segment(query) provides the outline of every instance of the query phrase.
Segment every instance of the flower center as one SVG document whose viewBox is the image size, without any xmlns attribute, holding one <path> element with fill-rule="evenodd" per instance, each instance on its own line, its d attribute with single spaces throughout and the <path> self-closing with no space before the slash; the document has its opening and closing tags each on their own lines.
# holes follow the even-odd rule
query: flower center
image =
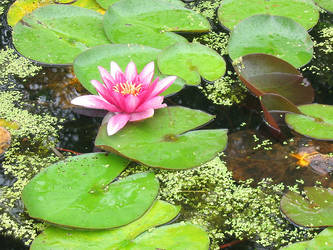
<svg viewBox="0 0 333 250">
<path fill-rule="evenodd" d="M 132 94 L 130 95 L 137 96 L 139 94 L 142 87 L 142 85 L 141 84 L 137 84 L 125 82 L 126 83 L 120 83 L 114 86 L 113 85 L 113 90 L 123 95 Z"/>
</svg>

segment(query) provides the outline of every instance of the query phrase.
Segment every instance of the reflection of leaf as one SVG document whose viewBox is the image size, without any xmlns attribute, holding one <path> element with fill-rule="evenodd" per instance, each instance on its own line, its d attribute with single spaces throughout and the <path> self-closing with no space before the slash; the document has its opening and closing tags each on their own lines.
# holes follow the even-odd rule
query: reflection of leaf
<svg viewBox="0 0 333 250">
<path fill-rule="evenodd" d="M 308 137 L 317 139 L 322 140 L 328 140 L 333 141 L 333 105 L 309 104 L 305 105 L 297 106 L 303 114 L 287 114 L 285 119 L 289 127 L 298 133 Z"/>
<path fill-rule="evenodd" d="M 71 157 L 50 166 L 33 178 L 25 187 L 22 194 L 22 198 L 30 216 L 34 218 L 38 218 L 56 224 L 69 227 L 89 229 L 103 229 L 121 226 L 139 218 L 151 205 L 155 199 L 159 189 L 159 183 L 152 172 L 143 173 L 130 176 L 120 180 L 111 183 L 127 166 L 128 160 L 115 155 L 103 153 L 93 153 Z"/>
<path fill-rule="evenodd" d="M 106 130 L 106 124 L 102 124 L 99 130 L 95 143 L 95 145 L 105 150 L 117 153 L 131 159 L 149 166 L 154 167 L 172 169 L 184 169 L 198 166 L 214 158 L 218 152 L 220 152 L 225 148 L 227 139 L 227 130 L 223 129 L 209 130 L 201 130 L 189 131 L 205 124 L 212 120 L 213 116 L 198 110 L 194 110 L 183 107 L 169 107 L 156 110 L 153 117 L 136 123 L 130 123 L 115 135 L 108 136 Z"/>
<path fill-rule="evenodd" d="M 186 8 L 181 4 L 174 4 L 175 1 L 165 0 L 121 0 L 109 7 L 104 17 L 104 26 L 107 37 L 114 43 L 130 44 L 135 43 L 161 49 L 178 42 L 186 42 L 185 38 L 172 32 L 207 32 L 211 29 L 209 22 L 199 14 Z"/>
<path fill-rule="evenodd" d="M 10 7 L 7 16 L 7 20 L 9 25 L 13 26 L 21 19 L 27 14 L 40 7 L 55 3 L 56 2 L 62 4 L 60 3 L 66 4 L 71 1 L 71 5 L 85 8 L 89 9 L 94 10 L 101 13 L 103 15 L 105 11 L 98 6 L 98 4 L 96 4 L 95 0 L 78 0 L 74 1 L 60 0 L 16 0 Z"/>
<path fill-rule="evenodd" d="M 323 188 L 315 187 L 305 187 L 304 191 L 306 194 L 306 198 L 303 197 L 295 192 L 289 191 L 282 197 L 281 204 L 281 210 L 287 218 L 297 225 L 307 227 L 322 227 L 333 226 L 333 190 Z"/>
<path fill-rule="evenodd" d="M 302 26 L 291 19 L 279 16 L 261 15 L 255 15 L 243 20 L 235 26 L 230 36 L 228 47 L 229 54 L 232 60 L 251 53 L 264 53 L 276 56 L 288 62 L 298 68 L 308 63 L 311 59 L 313 55 L 313 43 L 308 33 Z"/>
<path fill-rule="evenodd" d="M 24 17 L 20 22 L 16 24 L 13 30 L 13 40 L 15 47 L 20 53 L 29 58 L 37 61 L 49 64 L 71 64 L 76 56 L 87 49 L 98 45 L 110 43 L 105 35 L 102 22 L 103 16 L 95 11 L 74 6 L 60 5 L 49 5 L 37 9 Z"/>
<path fill-rule="evenodd" d="M 187 84 L 193 84 L 198 85 L 201 81 L 201 76 L 207 80 L 213 81 L 221 77 L 225 72 L 226 66 L 224 61 L 222 57 L 215 51 L 209 48 L 198 43 L 178 43 L 174 45 L 169 47 L 161 52 L 158 57 L 158 66 L 161 72 L 168 75 L 175 75 L 185 80 Z"/>
<path fill-rule="evenodd" d="M 312 0 L 271 0 L 269 1 L 265 0 L 224 0 L 221 5 L 218 11 L 219 21 L 230 30 L 242 20 L 246 18 L 254 15 L 263 14 L 269 14 L 271 15 L 288 17 L 301 24 L 307 30 L 313 27 L 317 23 L 319 18 L 319 14 L 318 10 Z"/>
<path fill-rule="evenodd" d="M 101 45 L 88 50 L 80 54 L 74 61 L 74 70 L 76 75 L 84 87 L 93 94 L 98 93 L 90 82 L 93 78 L 102 82 L 100 74 L 97 67 L 101 66 L 110 71 L 110 62 L 114 61 L 118 63 L 120 67 L 124 70 L 129 62 L 132 61 L 136 64 L 139 73 L 145 65 L 152 61 L 156 60 L 158 54 L 161 50 L 146 46 L 138 45 L 116 44 L 110 44 L 108 45 Z M 179 78 L 162 94 L 167 95 L 175 93 L 181 90 L 184 86 L 185 82 Z M 160 80 L 164 76 L 159 74 L 156 63 L 155 65 L 155 77 L 160 76 Z"/>
</svg>

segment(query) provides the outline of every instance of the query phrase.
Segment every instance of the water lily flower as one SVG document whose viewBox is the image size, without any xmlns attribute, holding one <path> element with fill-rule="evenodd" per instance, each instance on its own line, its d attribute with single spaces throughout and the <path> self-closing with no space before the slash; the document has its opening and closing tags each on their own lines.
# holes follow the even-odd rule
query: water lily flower
<svg viewBox="0 0 333 250">
<path fill-rule="evenodd" d="M 107 126 L 107 134 L 112 135 L 116 133 L 121 129 L 129 122 L 138 121 L 152 117 L 154 113 L 154 109 L 164 108 L 167 104 L 163 104 L 164 97 L 158 95 L 167 89 L 175 80 L 177 76 L 169 76 L 159 81 L 158 77 L 152 82 L 154 71 L 154 62 L 148 63 L 138 75 L 136 65 L 131 61 L 127 66 L 125 72 L 122 72 L 118 64 L 112 61 L 110 74 L 107 70 L 100 66 L 98 68 L 104 83 L 103 84 L 96 80 L 91 81 L 92 85 L 96 88 L 98 95 L 86 95 L 75 98 L 70 102 L 73 104 L 95 109 L 103 109 L 109 111 L 107 117 L 110 117 Z"/>
</svg>

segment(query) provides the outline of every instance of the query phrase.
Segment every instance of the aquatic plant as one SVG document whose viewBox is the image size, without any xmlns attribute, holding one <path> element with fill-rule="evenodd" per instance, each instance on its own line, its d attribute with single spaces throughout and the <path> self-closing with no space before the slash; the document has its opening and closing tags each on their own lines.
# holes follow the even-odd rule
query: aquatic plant
<svg viewBox="0 0 333 250">
<path fill-rule="evenodd" d="M 111 62 L 111 71 L 110 73 L 102 67 L 99 67 L 99 69 L 104 85 L 96 80 L 92 80 L 91 82 L 98 92 L 99 95 L 87 95 L 78 97 L 72 100 L 71 103 L 89 108 L 100 109 L 104 109 L 110 112 L 106 118 L 108 120 L 107 131 L 108 135 L 112 135 L 116 133 L 125 126 L 127 122 L 138 121 L 152 117 L 154 114 L 154 109 L 164 108 L 167 104 L 162 104 L 164 97 L 159 95 L 163 92 L 175 81 L 176 77 L 172 76 L 167 77 L 160 81 L 158 78 L 152 82 L 154 74 L 154 62 L 148 63 L 138 75 L 136 66 L 132 61 L 128 64 L 124 74 L 116 62 Z"/>
</svg>

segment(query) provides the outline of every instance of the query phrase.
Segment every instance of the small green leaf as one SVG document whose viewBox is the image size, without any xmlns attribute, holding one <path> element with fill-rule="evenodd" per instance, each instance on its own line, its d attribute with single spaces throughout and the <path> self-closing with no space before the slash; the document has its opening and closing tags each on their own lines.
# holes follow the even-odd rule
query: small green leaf
<svg viewBox="0 0 333 250">
<path fill-rule="evenodd" d="M 256 15 L 245 19 L 236 25 L 232 33 L 231 34 L 228 46 L 229 56 L 234 60 L 242 56 L 253 53 L 263 53 L 273 55 L 282 59 L 288 62 L 297 68 L 307 64 L 311 59 L 313 55 L 313 43 L 307 31 L 299 24 L 289 18 L 277 16 L 263 15 Z"/>
<path fill-rule="evenodd" d="M 226 67 L 225 61 L 223 59 L 217 52 L 205 46 L 198 43 L 178 43 L 160 52 L 158 59 L 158 66 L 160 70 L 163 74 L 171 75 L 175 75 L 180 77 L 185 80 L 187 84 L 193 84 L 195 85 L 200 84 L 201 80 L 200 75 L 207 80 L 213 81 L 221 77 L 225 73 Z"/>
<path fill-rule="evenodd" d="M 99 130 L 95 143 L 95 145 L 108 151 L 115 152 L 131 159 L 149 166 L 161 168 L 174 169 L 184 169 L 198 166 L 212 159 L 225 148 L 227 141 L 227 130 L 223 129 L 211 130 L 202 130 L 190 131 L 212 120 L 213 116 L 203 112 L 182 107 L 168 107 L 163 109 L 155 110 L 154 117 L 138 122 L 132 122 L 128 124 L 115 135 L 108 136 L 106 130 L 106 124 L 102 124 Z"/>
<path fill-rule="evenodd" d="M 89 48 L 99 45 L 110 43 L 104 33 L 102 21 L 103 16 L 99 13 L 91 10 L 75 6 L 59 5 L 49 5 L 37 9 L 27 15 L 19 22 L 15 26 L 13 30 L 13 41 L 16 49 L 23 55 L 33 60 L 48 64 L 71 64 L 76 56 Z"/>
<path fill-rule="evenodd" d="M 266 14 L 278 16 L 282 16 L 290 18 L 302 25 L 307 30 L 313 27 L 318 21 L 319 17 L 319 13 L 318 9 L 312 1 L 313 0 L 269 0 L 271 1 L 263 0 L 223 0 L 219 9 L 218 10 L 218 16 L 221 23 L 226 27 L 231 30 L 241 21 L 253 15 Z"/>
<path fill-rule="evenodd" d="M 166 202 L 157 200 L 145 214 L 137 220 L 132 222 L 129 224 L 122 227 L 110 230 L 92 231 L 72 230 L 68 230 L 52 227 L 48 228 L 34 240 L 31 246 L 31 250 L 72 249 L 79 249 L 77 250 L 86 249 L 88 245 L 90 249 L 96 249 L 100 250 L 105 249 L 117 249 L 116 247 L 134 239 L 142 233 L 151 228 L 168 222 L 177 216 L 181 207 L 172 205 Z"/>
<path fill-rule="evenodd" d="M 127 166 L 128 160 L 115 155 L 100 153 L 92 153 L 68 158 L 53 165 L 45 169 L 32 179 L 25 187 L 22 194 L 23 201 L 31 217 L 39 219 L 63 226 L 70 227 L 88 229 L 106 229 L 121 226 L 139 218 L 151 206 L 157 195 L 159 188 L 159 183 L 152 172 L 138 174 L 113 182 L 112 182 Z"/>
<path fill-rule="evenodd" d="M 304 114 L 292 114 L 294 113 L 287 114 L 285 120 L 289 127 L 298 133 L 308 137 L 317 139 L 322 140 L 328 140 L 333 141 L 333 105 L 311 104 L 307 104 L 309 105 L 304 105 L 298 106 L 299 110 Z"/>
<path fill-rule="evenodd" d="M 107 37 L 114 43 L 130 44 L 135 43 L 161 49 L 182 41 L 186 42 L 185 38 L 172 32 L 207 32 L 211 29 L 209 22 L 199 14 L 186 8 L 181 4 L 175 4 L 176 1 L 164 0 L 121 0 L 109 7 L 104 17 L 104 26 Z"/>
<path fill-rule="evenodd" d="M 95 80 L 102 82 L 100 74 L 97 67 L 101 66 L 110 71 L 110 61 L 115 61 L 122 68 L 123 72 L 130 61 L 135 63 L 139 72 L 143 69 L 145 65 L 152 61 L 156 60 L 158 54 L 161 50 L 146 46 L 138 45 L 110 44 L 108 45 L 101 45 L 88 50 L 80 54 L 74 61 L 74 71 L 77 77 L 85 88 L 93 94 L 97 94 L 96 90 L 93 86 L 90 81 Z M 178 78 L 165 92 L 161 93 L 164 95 L 169 95 L 178 92 L 184 87 L 185 83 L 182 79 Z M 155 77 L 160 76 L 160 80 L 165 77 L 158 72 L 156 62 L 155 64 Z"/>
<path fill-rule="evenodd" d="M 290 220 L 294 223 L 300 226 L 307 227 L 324 227 L 333 226 L 333 219 L 332 215 L 333 211 L 333 191 L 330 189 L 321 188 L 317 187 L 305 187 L 304 190 L 306 194 L 307 198 L 305 198 L 295 192 L 289 191 L 282 197 L 281 204 L 281 210 L 287 217 Z"/>
</svg>

